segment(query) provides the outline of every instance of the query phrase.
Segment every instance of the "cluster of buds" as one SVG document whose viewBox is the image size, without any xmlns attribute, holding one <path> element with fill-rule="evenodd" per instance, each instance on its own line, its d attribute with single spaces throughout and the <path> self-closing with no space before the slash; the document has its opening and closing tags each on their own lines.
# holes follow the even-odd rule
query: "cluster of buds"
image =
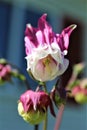
<svg viewBox="0 0 87 130">
<path fill-rule="evenodd" d="M 68 84 L 66 88 L 67 89 L 71 90 L 71 93 L 69 95 L 70 98 L 74 98 L 76 102 L 76 103 L 83 104 L 87 103 L 87 78 L 79 78 L 79 74 L 81 74 L 81 71 L 82 73 L 85 66 L 86 65 L 82 62 L 80 63 L 78 63 L 74 65 L 72 71 L 73 69 L 72 74 L 69 80 Z"/>
<path fill-rule="evenodd" d="M 87 103 L 87 79 L 83 79 L 81 80 L 80 80 L 78 85 L 74 86 L 72 90 L 72 95 L 75 99 L 77 103 L 82 103 L 80 104 Z"/>
<path fill-rule="evenodd" d="M 25 76 L 21 73 L 18 67 L 10 63 L 6 60 L 2 58 L 0 60 L 0 85 L 6 82 L 10 82 L 11 84 L 12 80 L 12 77 L 15 77 L 23 81 L 27 80 L 26 79 Z"/>
</svg>

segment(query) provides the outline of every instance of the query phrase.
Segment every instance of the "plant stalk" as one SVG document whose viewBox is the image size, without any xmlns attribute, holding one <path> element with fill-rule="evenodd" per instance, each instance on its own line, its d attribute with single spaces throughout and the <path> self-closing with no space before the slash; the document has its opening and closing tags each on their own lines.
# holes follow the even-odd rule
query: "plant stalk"
<svg viewBox="0 0 87 130">
<path fill-rule="evenodd" d="M 46 110 L 45 120 L 44 121 L 43 130 L 47 130 L 47 126 L 48 118 L 48 112 Z M 47 92 L 47 89 L 45 81 L 43 84 L 44 88 L 44 91 Z"/>
<path fill-rule="evenodd" d="M 35 125 L 34 128 L 34 130 L 38 130 L 39 126 L 40 125 Z"/>
<path fill-rule="evenodd" d="M 46 113 L 45 120 L 44 121 L 43 130 L 47 130 L 47 126 L 48 118 L 47 120 L 48 115 L 47 111 Z"/>
<path fill-rule="evenodd" d="M 59 130 L 61 123 L 64 110 L 64 105 L 62 104 L 59 109 L 56 119 L 56 124 L 55 122 L 54 130 Z"/>
</svg>

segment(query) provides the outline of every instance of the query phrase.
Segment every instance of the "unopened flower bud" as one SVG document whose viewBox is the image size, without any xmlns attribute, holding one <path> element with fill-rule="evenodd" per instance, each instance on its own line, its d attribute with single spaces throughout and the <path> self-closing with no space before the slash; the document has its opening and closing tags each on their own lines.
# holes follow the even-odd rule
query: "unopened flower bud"
<svg viewBox="0 0 87 130">
<path fill-rule="evenodd" d="M 73 67 L 73 72 L 76 74 L 78 74 L 82 72 L 85 66 L 85 64 L 83 63 L 77 63 L 79 64 L 75 64 Z"/>
<path fill-rule="evenodd" d="M 55 117 L 55 112 L 54 114 L 52 103 L 50 98 L 48 94 L 43 91 L 39 91 L 35 92 L 31 90 L 26 91 L 24 94 L 21 95 L 18 105 L 18 109 L 19 115 L 21 115 L 25 121 L 26 121 L 32 124 L 38 124 L 44 120 L 45 118 L 48 107 L 50 107 L 51 114 L 52 113 Z"/>
<path fill-rule="evenodd" d="M 74 86 L 74 88 L 72 90 L 72 95 L 75 99 L 77 103 L 81 103 L 82 104 L 87 103 L 87 79 L 82 79 L 81 81 L 80 79 L 80 84 L 76 86 Z"/>
<path fill-rule="evenodd" d="M 78 103 L 82 104 L 87 103 L 87 95 L 86 95 L 82 92 L 80 92 L 75 95 L 75 99 Z"/>
<path fill-rule="evenodd" d="M 50 94 L 51 98 L 54 102 L 58 109 L 63 103 L 64 105 L 66 102 L 66 92 L 64 88 L 62 88 L 54 87 L 51 92 Z"/>
<path fill-rule="evenodd" d="M 10 81 L 11 77 L 11 66 L 7 64 L 0 63 L 0 84 L 1 84 L 7 81 Z"/>
</svg>

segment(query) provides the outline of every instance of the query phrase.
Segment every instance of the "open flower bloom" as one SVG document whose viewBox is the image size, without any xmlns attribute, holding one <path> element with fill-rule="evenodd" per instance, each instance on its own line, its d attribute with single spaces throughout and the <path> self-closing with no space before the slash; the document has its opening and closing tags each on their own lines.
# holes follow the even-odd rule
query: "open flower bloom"
<svg viewBox="0 0 87 130">
<path fill-rule="evenodd" d="M 46 112 L 49 105 L 51 112 L 55 117 L 55 115 L 52 104 L 51 100 L 48 94 L 47 94 L 43 91 L 33 92 L 35 91 L 29 90 L 27 91 L 23 94 L 21 95 L 18 105 L 18 109 L 19 115 L 21 115 L 25 121 L 26 121 L 32 124 L 37 124 L 44 120 L 46 115 Z"/>
<path fill-rule="evenodd" d="M 76 25 L 74 24 L 64 29 L 61 34 L 56 34 L 52 31 L 52 27 L 50 26 L 46 20 L 46 14 L 45 14 L 39 19 L 38 23 L 38 27 L 36 28 L 33 27 L 29 24 L 27 24 L 25 32 L 25 43 L 27 64 L 27 71 L 29 71 L 33 76 L 36 80 L 43 81 L 43 82 L 46 81 L 55 79 L 58 76 L 64 73 L 65 70 L 67 69 L 69 62 L 64 56 L 67 54 L 67 51 L 69 43 L 69 37 L 71 33 L 76 27 Z"/>
</svg>

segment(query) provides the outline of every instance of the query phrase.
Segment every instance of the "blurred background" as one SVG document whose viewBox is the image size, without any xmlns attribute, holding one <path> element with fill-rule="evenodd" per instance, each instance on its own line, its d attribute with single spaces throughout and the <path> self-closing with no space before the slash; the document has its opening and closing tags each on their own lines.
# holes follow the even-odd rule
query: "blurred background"
<svg viewBox="0 0 87 130">
<path fill-rule="evenodd" d="M 27 23 L 31 23 L 32 25 L 36 27 L 39 18 L 43 13 L 47 13 L 48 15 L 47 19 L 52 26 L 54 31 L 61 34 L 61 30 L 71 24 L 77 24 L 77 28 L 71 36 L 70 39 L 69 51 L 67 56 L 70 60 L 70 64 L 68 69 L 64 74 L 62 78 L 63 84 L 64 86 L 66 83 L 70 76 L 72 66 L 76 63 L 82 62 L 83 61 L 87 63 L 87 0 L 60 0 L 62 1 L 54 0 L 42 0 L 44 1 L 38 0 L 0 0 L 0 58 L 6 58 L 10 62 L 17 65 L 24 73 L 26 75 L 31 86 L 32 86 L 34 90 L 37 84 L 32 81 L 27 74 L 26 69 L 25 51 L 24 44 L 24 34 L 25 28 Z M 16 80 L 15 84 L 13 85 L 7 84 L 3 86 L 0 86 L 0 129 L 3 130 L 32 130 L 35 128 L 23 121 L 23 119 L 18 115 L 17 110 L 17 101 L 19 98 L 20 94 L 24 92 L 26 89 L 23 85 L 23 84 Z M 62 124 L 60 130 L 87 130 L 87 105 L 76 105 L 71 103 L 67 105 L 66 106 L 64 113 Z M 53 130 L 53 128 L 55 123 L 55 119 L 50 115 L 49 114 L 48 126 L 48 130 Z M 87 77 L 87 68 L 86 68 L 83 75 Z M 40 130 L 42 129 L 41 127 Z"/>
</svg>

